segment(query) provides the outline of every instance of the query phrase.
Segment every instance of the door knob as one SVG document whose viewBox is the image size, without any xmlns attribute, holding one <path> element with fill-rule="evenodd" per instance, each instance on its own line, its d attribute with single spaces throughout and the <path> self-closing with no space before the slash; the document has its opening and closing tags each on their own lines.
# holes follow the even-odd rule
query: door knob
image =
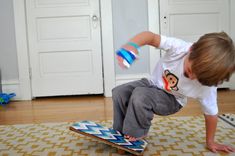
<svg viewBox="0 0 235 156">
<path fill-rule="evenodd" d="M 95 15 L 93 15 L 92 18 L 93 21 L 96 22 L 98 21 L 98 17 Z"/>
<path fill-rule="evenodd" d="M 93 27 L 93 28 L 97 28 L 99 19 L 97 15 L 93 15 L 91 19 L 92 19 Z"/>
</svg>

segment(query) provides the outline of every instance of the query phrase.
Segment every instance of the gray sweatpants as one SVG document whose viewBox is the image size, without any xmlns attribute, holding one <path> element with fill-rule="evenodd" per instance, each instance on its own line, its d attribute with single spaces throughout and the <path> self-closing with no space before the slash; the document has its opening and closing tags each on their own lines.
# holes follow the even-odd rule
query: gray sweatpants
<svg viewBox="0 0 235 156">
<path fill-rule="evenodd" d="M 142 79 L 137 81 L 131 82 L 115 87 L 112 91 L 113 107 L 114 111 L 113 128 L 121 132 L 121 133 L 131 135 L 129 136 L 139 137 L 143 136 L 147 134 L 151 125 L 151 121 L 155 114 L 160 115 L 168 115 L 173 114 L 179 111 L 182 107 L 176 100 L 174 96 L 160 89 L 155 86 L 151 85 L 147 79 Z"/>
</svg>

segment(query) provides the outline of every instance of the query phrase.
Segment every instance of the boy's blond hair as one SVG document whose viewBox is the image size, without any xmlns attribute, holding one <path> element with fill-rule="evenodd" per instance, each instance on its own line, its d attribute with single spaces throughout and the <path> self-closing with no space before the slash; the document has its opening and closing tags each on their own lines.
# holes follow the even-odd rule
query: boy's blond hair
<svg viewBox="0 0 235 156">
<path fill-rule="evenodd" d="M 206 34 L 199 38 L 199 40 L 191 46 L 191 51 L 189 56 L 189 60 L 192 61 L 192 71 L 196 76 L 196 77 L 201 84 L 209 86 L 216 86 L 224 81 L 228 81 L 231 76 L 235 70 L 235 48 L 232 40 L 225 32 L 221 32 L 219 33 L 212 33 Z"/>
</svg>

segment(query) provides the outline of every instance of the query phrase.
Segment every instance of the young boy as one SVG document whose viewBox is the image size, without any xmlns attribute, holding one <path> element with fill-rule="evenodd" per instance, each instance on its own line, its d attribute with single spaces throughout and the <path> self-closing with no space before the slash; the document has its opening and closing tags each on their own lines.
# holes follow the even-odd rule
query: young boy
<svg viewBox="0 0 235 156">
<path fill-rule="evenodd" d="M 217 90 L 216 86 L 224 81 L 228 81 L 235 70 L 235 48 L 231 39 L 225 32 L 217 33 L 204 34 L 196 43 L 189 43 L 179 39 L 158 35 L 151 32 L 142 32 L 134 37 L 125 45 L 122 48 L 132 53 L 138 54 L 138 49 L 140 46 L 149 45 L 162 49 L 166 51 L 165 55 L 158 62 L 150 78 L 148 79 L 143 79 L 118 86 L 113 89 L 112 93 L 114 113 L 114 119 L 113 128 L 123 133 L 128 140 L 134 141 L 146 136 L 151 125 L 151 121 L 155 114 L 163 116 L 173 114 L 177 112 L 187 104 L 187 97 L 191 97 L 200 101 L 203 112 L 204 112 L 206 128 L 206 144 L 209 150 L 213 152 L 221 151 L 228 152 L 234 152 L 235 149 L 229 146 L 216 143 L 214 139 L 217 125 L 217 116 L 218 112 L 217 101 Z M 124 67 L 123 59 L 119 54 L 118 59 L 120 65 Z"/>
</svg>

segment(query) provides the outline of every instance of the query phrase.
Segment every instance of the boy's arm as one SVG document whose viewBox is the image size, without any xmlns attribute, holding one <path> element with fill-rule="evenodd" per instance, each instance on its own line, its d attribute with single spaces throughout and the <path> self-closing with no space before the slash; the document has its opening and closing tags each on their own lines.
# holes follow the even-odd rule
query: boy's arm
<svg viewBox="0 0 235 156">
<path fill-rule="evenodd" d="M 131 42 L 135 44 L 139 47 L 146 45 L 150 45 L 155 47 L 159 47 L 160 43 L 160 35 L 152 33 L 153 32 L 147 31 L 143 31 L 145 32 L 142 32 L 138 34 L 129 40 L 129 43 Z M 126 43 L 128 44 L 126 44 L 121 48 L 123 48 L 129 51 L 133 52 L 138 55 L 138 49 L 135 49 L 137 48 L 133 46 L 133 45 Z M 117 56 L 117 58 L 118 62 L 121 67 L 124 67 L 123 62 L 123 58 L 119 56 Z"/>
<path fill-rule="evenodd" d="M 152 33 L 153 32 L 147 31 L 143 31 L 145 32 L 142 32 L 138 34 L 129 40 L 129 42 L 132 42 L 136 44 L 140 47 L 146 45 L 150 45 L 155 47 L 159 47 L 160 43 L 160 35 Z M 137 49 L 136 49 L 132 46 L 128 44 L 125 44 L 123 47 L 124 49 L 133 51 L 133 53 L 134 51 L 137 55 L 138 53 Z"/>
<path fill-rule="evenodd" d="M 226 152 L 235 152 L 235 149 L 229 146 L 221 144 L 216 143 L 214 140 L 217 124 L 217 119 L 218 121 L 217 115 L 211 116 L 213 115 L 205 115 L 206 132 L 206 140 L 207 148 L 213 152 L 223 151 Z"/>
<path fill-rule="evenodd" d="M 143 31 L 145 32 L 142 32 L 138 34 L 131 39 L 130 38 L 130 42 L 133 42 L 140 46 L 147 45 L 151 45 L 155 47 L 159 47 L 160 41 L 160 35 L 152 33 L 153 32 L 147 31 Z"/>
</svg>

